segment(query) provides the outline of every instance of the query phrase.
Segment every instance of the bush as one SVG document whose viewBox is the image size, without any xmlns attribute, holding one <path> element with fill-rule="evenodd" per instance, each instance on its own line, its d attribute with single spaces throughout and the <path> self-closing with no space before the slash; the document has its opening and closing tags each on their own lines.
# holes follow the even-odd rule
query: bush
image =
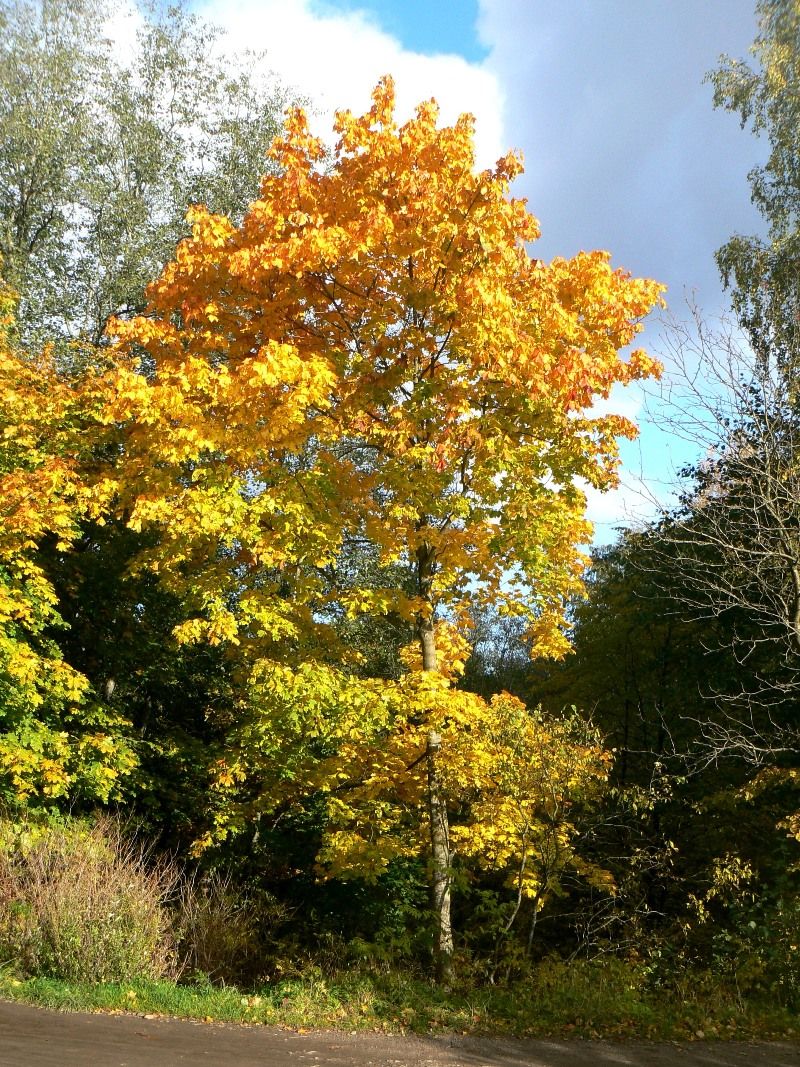
<svg viewBox="0 0 800 1067">
<path fill-rule="evenodd" d="M 715 933 L 712 942 L 713 949 L 712 968 L 717 975 L 735 984 L 736 989 L 745 995 L 766 994 L 774 998 L 780 1004 L 792 1009 L 800 1008 L 800 958 L 797 953 L 800 942 L 800 898 L 796 891 L 776 900 L 755 901 L 749 909 L 740 909 L 732 914 L 733 922 Z"/>
<path fill-rule="evenodd" d="M 212 872 L 201 877 L 188 877 L 179 890 L 175 912 L 175 931 L 180 972 L 189 977 L 203 977 L 213 983 L 252 980 L 264 968 L 267 939 L 273 928 L 285 919 L 285 911 L 278 902 L 262 893 L 257 901 L 238 889 L 229 875 Z"/>
<path fill-rule="evenodd" d="M 11 962 L 23 975 L 59 978 L 69 981 L 129 981 L 136 978 L 159 978 L 174 973 L 174 949 L 167 903 L 177 881 L 172 865 L 151 862 L 146 848 L 111 819 L 102 819 L 92 825 L 74 819 L 42 825 L 0 822 L 0 961 Z"/>
</svg>

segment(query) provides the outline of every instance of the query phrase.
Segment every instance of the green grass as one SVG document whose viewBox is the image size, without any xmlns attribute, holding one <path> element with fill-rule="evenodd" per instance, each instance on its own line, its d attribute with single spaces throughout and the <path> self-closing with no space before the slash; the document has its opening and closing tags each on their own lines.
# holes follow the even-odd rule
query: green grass
<svg viewBox="0 0 800 1067">
<path fill-rule="evenodd" d="M 792 1013 L 767 999 L 745 999 L 698 976 L 683 989 L 649 991 L 635 971 L 618 964 L 602 966 L 543 964 L 532 977 L 509 988 L 465 987 L 444 991 L 429 983 L 394 974 L 344 973 L 326 979 L 317 975 L 281 980 L 247 993 L 231 987 L 140 981 L 128 983 L 74 984 L 43 978 L 17 979 L 8 971 L 0 972 L 0 997 L 63 1010 L 117 1012 L 284 1026 L 296 1030 L 327 1029 L 430 1033 L 442 1031 L 520 1036 L 641 1038 L 665 1040 L 776 1038 L 794 1040 L 800 1036 L 800 1023 Z"/>
</svg>

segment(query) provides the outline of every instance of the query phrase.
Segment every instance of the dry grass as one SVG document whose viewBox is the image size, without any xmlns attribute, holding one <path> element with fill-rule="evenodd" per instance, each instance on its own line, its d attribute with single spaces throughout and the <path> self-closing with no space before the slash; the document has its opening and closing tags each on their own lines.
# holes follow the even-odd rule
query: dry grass
<svg viewBox="0 0 800 1067">
<path fill-rule="evenodd" d="M 105 982 L 174 975 L 175 956 L 168 902 L 177 882 L 177 871 L 169 863 L 153 861 L 146 848 L 112 819 L 102 819 L 92 825 L 74 821 L 45 825 L 0 823 L 0 958 L 26 975 L 52 977 L 77 982 Z"/>
<path fill-rule="evenodd" d="M 183 882 L 178 893 L 175 909 L 175 931 L 181 974 L 185 976 L 203 976 L 213 982 L 239 980 L 250 971 L 258 956 L 260 926 L 263 920 L 253 902 L 237 890 L 229 876 L 213 873 L 204 877 L 191 876 Z"/>
</svg>

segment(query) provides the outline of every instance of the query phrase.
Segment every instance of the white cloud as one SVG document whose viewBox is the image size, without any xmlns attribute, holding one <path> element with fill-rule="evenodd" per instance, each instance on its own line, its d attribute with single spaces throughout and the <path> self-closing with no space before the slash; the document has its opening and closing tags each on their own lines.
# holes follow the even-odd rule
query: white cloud
<svg viewBox="0 0 800 1067">
<path fill-rule="evenodd" d="M 763 144 L 740 130 L 736 116 L 713 110 L 711 86 L 703 80 L 722 52 L 744 57 L 757 29 L 753 0 L 672 0 L 668 3 L 644 3 L 640 0 L 586 3 L 581 0 L 480 0 L 479 34 L 489 53 L 485 63 L 503 85 L 510 142 L 523 148 L 528 164 L 514 191 L 529 198 L 531 211 L 541 220 L 542 239 L 533 251 L 544 259 L 592 248 L 609 248 L 614 265 L 668 284 L 671 309 L 681 317 L 684 291 L 692 292 L 711 315 L 728 302 L 721 289 L 713 252 L 732 234 L 757 232 L 761 225 L 749 197 L 746 172 L 763 158 Z M 677 470 L 694 458 L 687 445 L 648 420 L 649 412 L 628 409 L 637 393 L 633 388 L 620 409 L 617 392 L 603 409 L 634 416 L 643 429 L 639 443 L 623 445 L 622 486 L 608 495 L 589 491 L 589 516 L 595 521 L 597 542 L 613 539 L 613 527 L 652 517 L 673 498 Z M 665 347 L 656 321 L 639 340 L 658 357 Z M 669 358 L 664 358 L 666 379 L 672 370 Z"/>
<path fill-rule="evenodd" d="M 704 306 L 719 306 L 721 292 L 713 252 L 734 232 L 752 232 L 758 225 L 745 176 L 760 155 L 757 140 L 742 133 L 734 116 L 713 111 L 711 86 L 703 81 L 722 51 L 744 56 L 757 27 L 752 0 L 700 4 L 695 0 L 649 3 L 633 0 L 588 4 L 573 0 L 551 3 L 527 0 L 480 0 L 479 32 L 489 52 L 485 65 L 503 85 L 510 140 L 524 149 L 528 165 L 519 185 L 542 224 L 541 256 L 570 255 L 582 248 L 610 248 L 615 265 L 669 284 L 671 304 L 679 303 L 684 286 L 695 289 Z"/>
<path fill-rule="evenodd" d="M 617 488 L 604 492 L 582 484 L 587 500 L 586 516 L 594 526 L 593 543 L 597 545 L 606 544 L 616 540 L 618 527 L 637 527 L 657 517 L 662 511 L 663 503 L 654 500 L 653 483 L 630 473 L 624 473 Z"/>
<path fill-rule="evenodd" d="M 476 144 L 479 166 L 489 166 L 508 150 L 502 127 L 503 99 L 498 78 L 483 67 L 455 55 L 428 56 L 406 50 L 399 41 L 378 27 L 363 11 L 338 12 L 315 5 L 308 0 L 244 0 L 234 6 L 224 0 L 212 0 L 196 9 L 200 15 L 226 29 L 231 49 L 265 51 L 268 65 L 284 84 L 308 97 L 315 115 L 312 123 L 317 134 L 329 139 L 332 111 L 344 107 L 361 114 L 369 108 L 371 90 L 382 76 L 390 73 L 395 79 L 400 119 L 409 118 L 416 104 L 433 96 L 440 103 L 442 123 L 452 123 L 462 112 L 470 112 L 476 117 Z"/>
</svg>

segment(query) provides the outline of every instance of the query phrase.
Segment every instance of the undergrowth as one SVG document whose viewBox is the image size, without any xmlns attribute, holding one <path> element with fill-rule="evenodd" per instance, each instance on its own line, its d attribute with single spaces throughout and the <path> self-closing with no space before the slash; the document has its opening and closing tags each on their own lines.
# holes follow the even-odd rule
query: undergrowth
<svg viewBox="0 0 800 1067">
<path fill-rule="evenodd" d="M 179 876 L 170 863 L 154 861 L 140 841 L 126 835 L 116 820 L 102 819 L 92 824 L 70 819 L 47 824 L 0 822 L 0 961 L 11 961 L 22 974 L 46 975 L 70 981 L 113 981 L 133 977 L 157 979 L 175 974 L 172 923 L 166 905 Z"/>
<path fill-rule="evenodd" d="M 600 963 L 545 961 L 526 979 L 506 988 L 461 986 L 446 991 L 426 981 L 391 972 L 379 974 L 356 970 L 324 977 L 318 973 L 266 982 L 251 990 L 200 982 L 143 981 L 89 984 L 43 978 L 21 979 L 7 969 L 0 974 L 0 997 L 63 1010 L 130 1012 L 146 1015 L 283 1026 L 300 1031 L 315 1029 L 423 1033 L 442 1032 L 518 1036 L 642 1038 L 655 1040 L 744 1039 L 796 1039 L 796 1018 L 786 1009 L 764 1000 L 745 999 L 700 973 L 668 992 L 649 988 L 641 973 L 617 960 Z"/>
<path fill-rule="evenodd" d="M 446 990 L 428 981 L 411 955 L 340 935 L 318 938 L 313 951 L 284 933 L 286 909 L 266 893 L 241 894 L 232 880 L 220 876 L 186 879 L 172 865 L 155 859 L 111 819 L 90 823 L 69 819 L 40 824 L 0 820 L 0 997 L 68 1010 L 119 1012 L 286 1026 L 298 1030 L 326 1029 L 429 1033 L 440 1031 L 521 1036 L 630 1037 L 655 1039 L 794 1038 L 797 1001 L 791 970 L 776 968 L 758 940 L 714 941 L 716 972 L 661 959 L 658 966 L 611 957 L 567 962 L 554 957 L 518 966 L 516 979 L 494 985 L 466 954 L 459 960 L 461 982 Z"/>
</svg>

